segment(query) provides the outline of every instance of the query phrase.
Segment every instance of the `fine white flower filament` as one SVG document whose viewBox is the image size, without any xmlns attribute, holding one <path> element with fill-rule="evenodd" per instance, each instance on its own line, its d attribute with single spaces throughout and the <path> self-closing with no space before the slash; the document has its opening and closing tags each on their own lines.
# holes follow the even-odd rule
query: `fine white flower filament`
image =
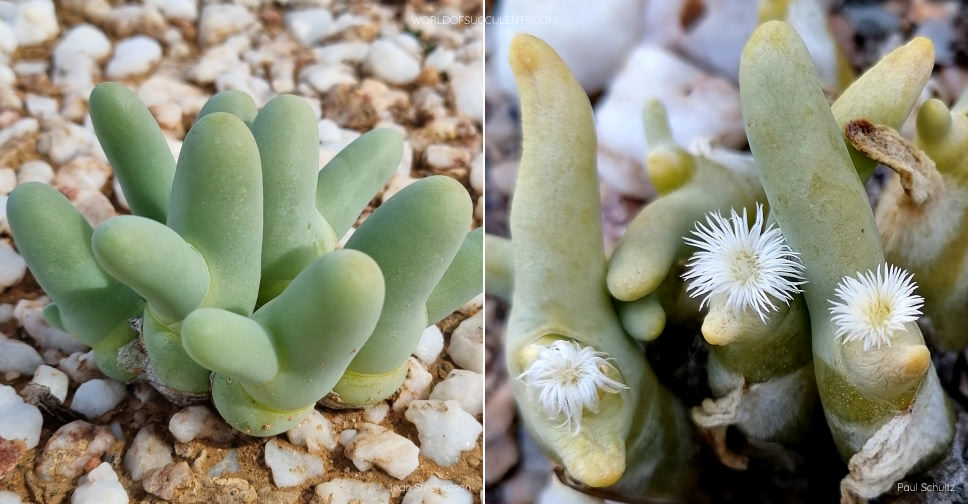
<svg viewBox="0 0 968 504">
<path fill-rule="evenodd" d="M 687 263 L 684 278 L 687 282 L 687 293 L 693 298 L 702 296 L 701 307 L 705 306 L 713 296 L 725 296 L 727 308 L 738 314 L 747 309 L 752 309 L 764 323 L 768 313 L 777 310 L 776 300 L 789 304 L 800 291 L 799 286 L 805 283 L 803 275 L 804 270 L 797 253 L 790 249 L 777 226 L 765 224 L 762 205 L 757 204 L 754 224 L 749 226 L 746 208 L 740 215 L 732 208 L 728 220 L 718 212 L 708 213 L 704 222 L 698 221 L 690 235 L 684 238 L 686 244 L 698 249 Z"/>
<path fill-rule="evenodd" d="M 830 313 L 837 328 L 836 336 L 841 338 L 844 344 L 853 341 L 863 341 L 865 351 L 885 345 L 890 346 L 891 340 L 897 332 L 903 330 L 905 324 L 915 321 L 919 318 L 924 301 L 922 297 L 914 294 L 917 287 L 912 274 L 896 266 L 885 264 L 877 266 L 876 271 L 858 272 L 855 277 L 845 276 L 838 285 L 835 291 L 837 300 L 830 300 Z"/>
<path fill-rule="evenodd" d="M 550 418 L 565 417 L 562 426 L 566 425 L 576 433 L 580 431 L 583 413 L 586 408 L 593 413 L 598 413 L 600 393 L 617 393 L 628 388 L 625 384 L 608 376 L 608 373 L 618 374 L 606 353 L 570 340 L 559 340 L 546 347 L 541 348 L 537 357 L 517 378 L 524 381 L 537 393 L 538 401 Z"/>
</svg>

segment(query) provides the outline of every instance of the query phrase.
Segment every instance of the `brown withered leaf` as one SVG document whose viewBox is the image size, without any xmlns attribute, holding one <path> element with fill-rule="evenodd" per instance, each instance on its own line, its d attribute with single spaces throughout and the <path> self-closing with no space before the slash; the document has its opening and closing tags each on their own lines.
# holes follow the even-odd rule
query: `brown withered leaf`
<svg viewBox="0 0 968 504">
<path fill-rule="evenodd" d="M 888 167 L 897 173 L 905 193 L 915 205 L 922 205 L 939 192 L 943 183 L 934 163 L 923 151 L 899 134 L 895 129 L 888 126 L 874 124 L 864 118 L 848 122 L 845 128 L 845 136 L 852 146 L 867 157 Z"/>
</svg>

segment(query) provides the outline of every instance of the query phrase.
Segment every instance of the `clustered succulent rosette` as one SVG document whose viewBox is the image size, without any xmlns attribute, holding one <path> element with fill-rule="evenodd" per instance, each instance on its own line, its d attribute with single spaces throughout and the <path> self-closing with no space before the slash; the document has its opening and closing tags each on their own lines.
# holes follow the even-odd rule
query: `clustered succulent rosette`
<svg viewBox="0 0 968 504">
<path fill-rule="evenodd" d="M 52 303 L 44 310 L 44 318 L 92 347 L 102 372 L 120 381 L 146 380 L 177 402 L 212 396 L 217 409 L 230 424 L 248 434 L 263 436 L 285 431 L 306 417 L 320 398 L 344 408 L 376 403 L 395 393 L 405 378 L 407 362 L 424 328 L 439 321 L 482 290 L 482 231 L 470 231 L 472 208 L 466 188 L 450 177 L 432 176 L 415 182 L 381 204 L 339 248 L 338 242 L 395 170 L 402 156 L 402 138 L 390 129 L 375 129 L 352 142 L 320 171 L 317 122 L 308 104 L 298 96 L 279 95 L 258 111 L 250 96 L 234 91 L 218 93 L 205 104 L 185 138 L 177 163 L 152 115 L 130 90 L 115 83 L 97 85 L 89 101 L 93 125 L 133 214 L 111 218 L 94 230 L 61 193 L 42 183 L 23 183 L 8 197 L 7 213 L 15 243 Z"/>
<path fill-rule="evenodd" d="M 743 118 L 752 156 L 715 148 L 689 152 L 674 143 L 662 103 L 646 104 L 644 124 L 650 145 L 646 168 L 658 194 L 629 225 L 610 259 L 603 254 L 594 133 L 587 96 L 552 49 L 532 36 L 517 36 L 509 55 L 520 93 L 523 149 L 510 216 L 511 239 L 486 236 L 487 291 L 511 302 L 505 353 L 520 414 L 537 441 L 577 486 L 602 490 L 620 498 L 663 497 L 690 492 L 694 428 L 720 433 L 706 438 L 722 444 L 724 428 L 735 426 L 754 442 L 780 443 L 795 451 L 808 433 L 815 408 L 821 407 L 838 450 L 850 469 L 840 484 L 844 502 L 878 497 L 900 479 L 931 467 L 950 450 L 956 412 L 941 387 L 918 324 L 923 311 L 932 316 L 947 348 L 964 348 L 965 332 L 956 329 L 968 303 L 963 222 L 968 205 L 960 173 L 968 146 L 968 97 L 949 109 L 931 99 L 918 112 L 916 141 L 906 141 L 896 131 L 917 103 L 933 67 L 933 46 L 922 37 L 894 50 L 853 82 L 830 104 L 807 47 L 789 23 L 767 20 L 753 33 L 743 53 L 739 74 Z M 693 408 L 690 423 L 681 404 L 656 381 L 640 347 L 665 333 L 669 323 L 697 319 L 710 350 L 707 376 L 714 397 Z M 897 172 L 874 214 L 864 186 L 879 161 Z"/>
</svg>

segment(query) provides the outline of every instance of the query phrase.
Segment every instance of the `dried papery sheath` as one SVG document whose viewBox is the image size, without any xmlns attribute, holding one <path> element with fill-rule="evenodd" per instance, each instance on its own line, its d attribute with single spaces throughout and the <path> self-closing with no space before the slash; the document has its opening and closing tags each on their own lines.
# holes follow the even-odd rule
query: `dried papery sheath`
<svg viewBox="0 0 968 504">
<path fill-rule="evenodd" d="M 685 243 L 698 249 L 687 264 L 687 270 L 683 277 L 688 283 L 687 291 L 691 297 L 703 296 L 702 305 L 706 305 L 711 297 L 721 295 L 726 296 L 726 305 L 736 313 L 750 308 L 764 321 L 768 313 L 777 310 L 776 300 L 789 304 L 804 282 L 802 265 L 797 255 L 786 243 L 779 229 L 773 224 L 765 225 L 762 205 L 757 204 L 754 224 L 750 227 L 745 207 L 741 216 L 732 208 L 728 220 L 718 212 L 708 213 L 705 222 L 697 222 L 691 236 L 684 237 Z"/>
<path fill-rule="evenodd" d="M 594 413 L 598 413 L 599 393 L 616 393 L 628 388 L 624 383 L 609 377 L 607 373 L 617 374 L 617 370 L 609 361 L 608 355 L 589 346 L 583 346 L 574 341 L 560 340 L 540 350 L 538 357 L 518 378 L 525 381 L 537 394 L 539 403 L 549 416 L 555 418 L 564 416 L 564 421 L 562 425 L 566 425 L 577 433 L 581 428 L 582 415 L 585 408 Z"/>
<path fill-rule="evenodd" d="M 904 329 L 904 325 L 919 318 L 924 301 L 923 297 L 913 294 L 918 286 L 913 280 L 913 275 L 900 267 L 885 264 L 874 271 L 869 270 L 865 273 L 857 273 L 856 277 L 845 276 L 836 289 L 837 301 L 831 300 L 830 312 L 837 329 L 836 336 L 842 339 L 845 344 L 852 341 L 863 341 L 865 352 L 871 348 L 879 348 L 882 344 L 891 345 L 891 340 L 895 333 Z"/>
</svg>

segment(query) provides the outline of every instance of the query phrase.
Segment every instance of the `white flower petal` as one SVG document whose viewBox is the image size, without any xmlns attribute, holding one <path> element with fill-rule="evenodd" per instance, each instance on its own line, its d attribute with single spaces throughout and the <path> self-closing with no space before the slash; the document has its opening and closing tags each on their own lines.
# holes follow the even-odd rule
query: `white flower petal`
<svg viewBox="0 0 968 504">
<path fill-rule="evenodd" d="M 882 344 L 891 345 L 891 340 L 896 332 L 903 330 L 905 324 L 916 321 L 920 317 L 924 299 L 914 293 L 917 287 L 912 274 L 897 266 L 883 264 L 883 272 L 880 264 L 875 271 L 869 270 L 865 273 L 858 272 L 855 277 L 845 276 L 834 290 L 838 301 L 830 300 L 831 306 L 829 310 L 833 321 L 837 327 L 836 335 L 845 344 L 852 341 L 863 341 L 865 352 L 871 348 L 879 348 Z"/>
<path fill-rule="evenodd" d="M 584 409 L 598 413 L 599 393 L 617 393 L 628 388 L 625 384 L 609 377 L 605 372 L 616 370 L 605 353 L 569 340 L 559 340 L 540 350 L 538 357 L 518 378 L 525 381 L 538 394 L 538 402 L 551 418 L 564 417 L 564 424 L 578 432 L 580 428 Z"/>
<path fill-rule="evenodd" d="M 803 284 L 803 267 L 796 253 L 789 248 L 778 228 L 765 225 L 762 205 L 757 204 L 755 220 L 751 228 L 748 224 L 748 217 L 745 207 L 741 216 L 732 208 L 728 220 L 718 212 L 707 214 L 705 222 L 698 221 L 691 235 L 684 238 L 686 244 L 698 249 L 689 260 L 683 277 L 687 282 L 687 293 L 692 297 L 702 297 L 701 306 L 705 306 L 712 296 L 725 295 L 727 307 L 737 313 L 750 308 L 765 322 L 766 314 L 778 309 L 775 301 L 781 301 L 788 305 L 800 290 L 799 286 Z"/>
</svg>

